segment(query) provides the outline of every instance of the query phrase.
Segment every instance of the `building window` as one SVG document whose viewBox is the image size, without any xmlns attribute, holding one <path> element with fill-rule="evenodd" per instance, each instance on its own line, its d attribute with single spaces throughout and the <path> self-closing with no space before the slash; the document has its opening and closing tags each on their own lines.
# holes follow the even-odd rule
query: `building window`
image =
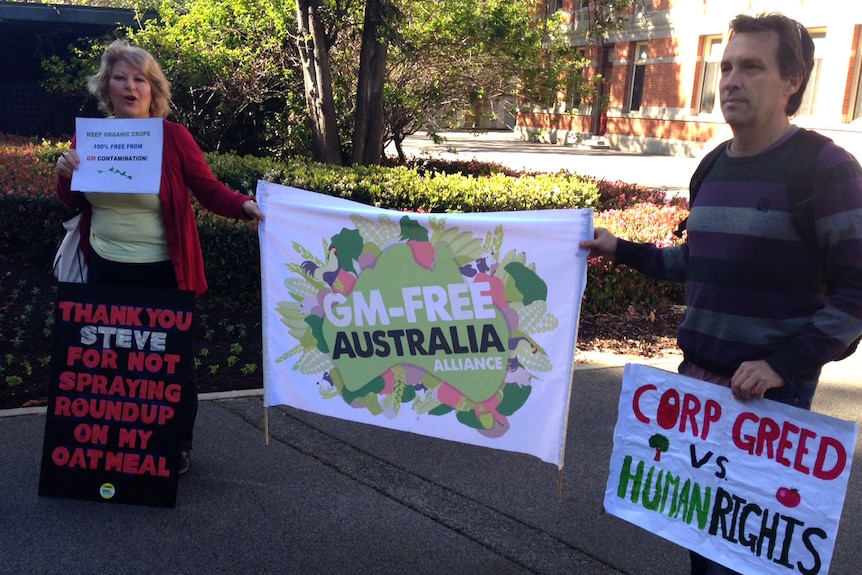
<svg viewBox="0 0 862 575">
<path fill-rule="evenodd" d="M 701 63 L 701 77 L 700 92 L 697 109 L 697 114 L 710 114 L 714 112 L 720 77 L 720 64 L 723 51 L 723 40 L 722 36 L 710 36 L 704 38 L 704 48 Z"/>
<path fill-rule="evenodd" d="M 563 0 L 547 0 L 547 13 L 552 14 L 562 9 Z"/>
<path fill-rule="evenodd" d="M 854 104 L 850 114 L 849 121 L 854 121 L 862 119 L 862 39 L 860 39 L 859 44 L 856 48 L 855 59 L 855 80 L 854 87 L 855 91 Z"/>
<path fill-rule="evenodd" d="M 826 51 L 825 40 L 826 35 L 825 31 L 810 31 L 815 47 L 815 54 L 814 65 L 799 109 L 797 113 L 798 116 L 813 116 L 816 112 L 817 97 L 819 90 L 819 80 L 821 75 L 822 59 L 816 56 L 821 55 Z"/>
<path fill-rule="evenodd" d="M 648 45 L 646 42 L 636 43 L 635 50 L 635 56 L 633 65 L 629 108 L 632 112 L 640 110 L 642 103 L 646 66 L 648 55 Z"/>
<path fill-rule="evenodd" d="M 581 98 L 583 86 L 584 68 L 578 68 L 573 77 L 570 86 L 567 87 L 567 105 L 570 110 L 575 110 L 579 108 L 581 104 Z M 577 47 L 575 50 L 577 58 L 586 59 L 586 47 Z"/>
</svg>

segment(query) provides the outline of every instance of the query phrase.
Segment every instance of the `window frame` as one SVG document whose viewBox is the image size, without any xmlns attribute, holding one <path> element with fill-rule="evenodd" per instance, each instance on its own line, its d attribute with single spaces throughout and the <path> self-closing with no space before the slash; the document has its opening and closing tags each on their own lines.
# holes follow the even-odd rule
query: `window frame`
<svg viewBox="0 0 862 575">
<path fill-rule="evenodd" d="M 845 122 L 850 123 L 862 120 L 862 25 L 858 25 L 856 35 L 858 39 L 854 54 L 854 73 L 850 103 L 850 107 L 847 111 Z"/>
<path fill-rule="evenodd" d="M 817 103 L 820 86 L 820 80 L 822 75 L 823 57 L 816 57 L 825 53 L 826 32 L 826 28 L 811 29 L 809 32 L 815 45 L 815 53 L 814 63 L 810 77 L 798 111 L 794 116 L 812 117 L 817 115 Z"/>
<path fill-rule="evenodd" d="M 700 59 L 700 76 L 698 81 L 697 96 L 695 100 L 695 111 L 696 115 L 714 116 L 720 111 L 720 105 L 716 107 L 719 94 L 719 84 L 721 77 L 721 61 L 726 43 L 726 35 L 706 35 L 702 37 L 703 49 Z M 710 104 L 707 110 L 705 98 L 711 93 Z"/>
<path fill-rule="evenodd" d="M 632 66 L 628 98 L 628 110 L 631 112 L 639 112 L 643 105 L 643 95 L 645 83 L 646 68 L 649 58 L 649 43 L 646 41 L 635 42 L 634 49 L 634 56 L 632 60 Z"/>
</svg>

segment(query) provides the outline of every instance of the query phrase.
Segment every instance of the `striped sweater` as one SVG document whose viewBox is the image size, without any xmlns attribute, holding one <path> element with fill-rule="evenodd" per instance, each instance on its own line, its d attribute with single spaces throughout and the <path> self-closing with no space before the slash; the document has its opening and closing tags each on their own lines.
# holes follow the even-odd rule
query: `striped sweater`
<svg viewBox="0 0 862 575">
<path fill-rule="evenodd" d="M 690 213 L 686 243 L 668 248 L 619 240 L 615 263 L 626 265 L 652 277 L 685 283 L 687 310 L 678 329 L 678 344 L 688 360 L 717 373 L 732 375 L 743 361 L 764 359 L 787 383 L 816 373 L 821 366 L 839 356 L 862 331 L 862 170 L 852 155 L 833 143 L 827 143 L 818 157 L 813 197 L 819 250 L 799 236 L 792 223 L 786 171 L 792 159 L 791 131 L 777 143 L 757 156 L 733 157 L 723 154 L 706 176 Z"/>
</svg>

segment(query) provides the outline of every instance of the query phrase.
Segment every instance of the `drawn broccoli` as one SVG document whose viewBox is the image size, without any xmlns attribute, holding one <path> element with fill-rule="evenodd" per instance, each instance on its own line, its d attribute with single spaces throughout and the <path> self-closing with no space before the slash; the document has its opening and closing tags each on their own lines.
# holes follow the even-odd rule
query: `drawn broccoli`
<svg viewBox="0 0 862 575">
<path fill-rule="evenodd" d="M 669 448 L 670 444 L 669 440 L 664 436 L 660 434 L 653 434 L 649 439 L 649 446 L 657 450 L 653 461 L 660 461 L 662 452 L 666 452 Z"/>
</svg>

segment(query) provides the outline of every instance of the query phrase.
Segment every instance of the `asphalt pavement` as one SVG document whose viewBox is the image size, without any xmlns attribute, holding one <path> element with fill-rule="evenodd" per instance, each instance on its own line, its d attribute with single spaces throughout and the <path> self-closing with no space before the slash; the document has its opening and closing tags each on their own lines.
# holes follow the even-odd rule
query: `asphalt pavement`
<svg viewBox="0 0 862 575">
<path fill-rule="evenodd" d="M 0 574 L 277 573 L 281 574 L 492 575 L 520 574 L 643 575 L 687 574 L 688 552 L 602 510 L 625 357 L 584 353 L 575 369 L 563 473 L 531 456 L 488 449 L 329 418 L 285 407 L 270 408 L 265 420 L 261 391 L 201 396 L 192 471 L 180 479 L 176 507 L 169 509 L 39 497 L 38 488 L 45 419 L 44 408 L 0 411 Z M 848 420 L 862 422 L 861 353 L 825 368 L 813 410 Z M 862 489 L 859 441 L 833 557 L 832 574 L 856 574 L 862 561 Z M 679 357 L 643 362 L 674 371 Z"/>
<path fill-rule="evenodd" d="M 284 407 L 268 409 L 268 445 L 261 393 L 203 395 L 197 426 L 193 469 L 179 481 L 176 508 L 169 509 L 41 497 L 37 494 L 45 419 L 44 409 L 8 410 L 0 416 L 0 574 L 280 573 L 285 574 L 481 574 L 683 575 L 689 567 L 686 551 L 638 527 L 602 512 L 624 358 L 596 355 L 576 367 L 562 480 L 556 467 L 527 455 L 504 452 L 329 418 Z M 858 444 L 833 559 L 832 574 L 856 574 L 862 561 L 862 486 Z M 860 422 L 859 357 L 828 366 L 814 404 L 816 411 Z M 673 371 L 678 358 L 668 358 L 651 364 Z"/>
</svg>

